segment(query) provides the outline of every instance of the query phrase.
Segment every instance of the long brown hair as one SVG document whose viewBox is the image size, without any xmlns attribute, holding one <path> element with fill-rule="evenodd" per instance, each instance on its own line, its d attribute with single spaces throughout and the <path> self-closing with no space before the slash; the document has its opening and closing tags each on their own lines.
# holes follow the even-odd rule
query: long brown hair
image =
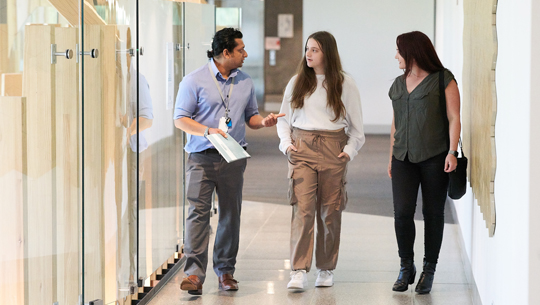
<svg viewBox="0 0 540 305">
<path fill-rule="evenodd" d="M 325 31 L 319 31 L 310 35 L 306 41 L 305 53 L 307 46 L 308 39 L 313 39 L 318 43 L 323 55 L 323 62 L 325 66 L 325 79 L 322 86 L 327 90 L 327 107 L 333 109 L 335 117 L 331 122 L 335 122 L 346 115 L 345 107 L 341 99 L 343 88 L 344 76 L 335 38 L 333 35 Z M 297 76 L 292 95 L 291 104 L 291 109 L 301 109 L 304 105 L 304 98 L 313 94 L 317 87 L 317 81 L 314 69 L 307 66 L 306 56 L 305 54 L 297 69 Z"/>
<path fill-rule="evenodd" d="M 439 71 L 444 68 L 436 52 L 434 47 L 429 38 L 424 33 L 417 31 L 400 34 L 396 39 L 398 51 L 401 56 L 405 60 L 406 66 L 404 73 L 403 78 L 407 77 L 411 71 L 413 63 L 414 61 L 419 68 L 431 74 L 431 73 Z"/>
</svg>

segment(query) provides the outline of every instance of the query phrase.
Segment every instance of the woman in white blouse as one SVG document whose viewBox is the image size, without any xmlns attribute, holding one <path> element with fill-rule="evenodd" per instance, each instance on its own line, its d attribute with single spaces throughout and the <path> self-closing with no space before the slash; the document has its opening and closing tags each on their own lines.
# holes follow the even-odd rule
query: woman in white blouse
<svg viewBox="0 0 540 305">
<path fill-rule="evenodd" d="M 291 289 L 303 289 L 307 284 L 307 274 L 311 267 L 314 244 L 314 223 L 317 219 L 317 238 L 315 254 L 318 272 L 315 287 L 333 286 L 333 271 L 336 267 L 339 249 L 341 225 L 341 215 L 347 201 L 346 188 L 346 177 L 347 163 L 355 157 L 365 141 L 359 92 L 353 79 L 343 72 L 335 38 L 329 32 L 316 32 L 309 36 L 305 49 L 305 55 L 298 67 L 297 74 L 289 82 L 286 88 L 280 112 L 286 115 L 278 119 L 277 127 L 280 140 L 280 150 L 288 156 L 289 200 L 293 208 L 291 230 L 291 279 L 287 287 Z"/>
</svg>

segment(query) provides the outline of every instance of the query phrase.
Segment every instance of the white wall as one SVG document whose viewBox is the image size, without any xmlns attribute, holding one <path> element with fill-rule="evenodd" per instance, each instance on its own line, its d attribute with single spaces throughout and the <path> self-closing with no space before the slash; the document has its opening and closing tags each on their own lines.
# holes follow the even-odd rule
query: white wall
<svg viewBox="0 0 540 305">
<path fill-rule="evenodd" d="M 530 196 L 539 192 L 530 186 L 539 185 L 540 179 L 537 173 L 540 166 L 532 154 L 534 140 L 538 141 L 540 123 L 530 120 L 540 115 L 540 108 L 532 103 L 531 90 L 537 90 L 531 86 L 531 71 L 539 71 L 540 65 L 537 60 L 532 67 L 531 54 L 531 0 L 499 0 L 497 19 L 498 39 L 499 47 L 496 80 L 498 102 L 495 133 L 496 139 L 497 168 L 495 182 L 496 226 L 495 236 L 490 238 L 478 206 L 470 188 L 465 197 L 455 203 L 463 238 L 475 281 L 482 304 L 539 304 L 529 300 L 538 299 L 537 292 L 534 296 L 533 279 L 538 287 L 538 279 L 534 276 L 539 270 L 540 252 L 536 241 L 536 259 L 530 264 L 530 240 L 538 239 L 529 219 L 537 219 L 540 213 Z M 438 39 L 442 40 L 438 48 L 443 61 L 456 62 L 462 57 L 462 33 L 463 7 L 452 1 L 437 0 L 438 5 L 443 9 L 437 27 Z M 461 79 L 461 73 L 454 69 L 455 75 Z M 540 78 L 540 73 L 535 72 L 536 83 Z M 529 235 L 534 231 L 536 237 Z"/>
<path fill-rule="evenodd" d="M 418 30 L 423 32 L 433 39 L 434 29 L 434 0 L 358 0 L 354 1 L 346 0 L 335 0 L 330 2 L 325 0 L 303 0 L 303 31 L 304 41 L 313 31 L 326 30 L 333 34 L 337 41 L 344 70 L 354 78 L 359 88 L 361 95 L 365 129 L 369 133 L 389 133 L 392 116 L 391 102 L 388 96 L 388 91 L 394 79 L 402 73 L 394 57 L 396 52 L 395 40 L 398 35 L 409 31 Z"/>
<path fill-rule="evenodd" d="M 462 84 L 463 56 L 463 9 L 463 1 L 446 1 L 436 0 L 436 23 L 435 44 L 437 53 L 445 67 L 452 71 L 458 84 L 459 89 L 462 90 Z"/>
<path fill-rule="evenodd" d="M 529 287 L 540 287 L 540 277 L 538 277 L 538 271 L 540 271 L 540 238 L 537 236 L 540 231 L 540 222 L 537 220 L 540 215 L 540 177 L 540 158 L 536 157 L 540 149 L 540 120 L 537 119 L 540 114 L 540 103 L 537 102 L 540 95 L 540 58 L 537 56 L 531 56 L 531 88 L 530 129 L 531 131 L 529 139 L 530 143 L 530 185 L 532 186 L 529 193 L 530 203 L 530 209 L 529 222 L 530 226 L 529 233 L 529 270 L 533 270 L 529 274 Z M 540 5 L 539 1 L 533 1 L 531 12 L 532 19 L 531 26 L 532 29 L 531 38 L 532 43 L 531 54 L 540 54 L 540 14 Z M 540 294 L 534 289 L 530 289 L 529 294 L 529 304 L 540 304 Z"/>
</svg>

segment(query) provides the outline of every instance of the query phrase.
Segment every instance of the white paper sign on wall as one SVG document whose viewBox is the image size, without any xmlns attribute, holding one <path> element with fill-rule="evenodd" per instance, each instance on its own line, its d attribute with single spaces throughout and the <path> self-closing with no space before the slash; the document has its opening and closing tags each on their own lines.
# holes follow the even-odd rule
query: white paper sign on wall
<svg viewBox="0 0 540 305">
<path fill-rule="evenodd" d="M 280 50 L 280 38 L 278 37 L 265 37 L 265 49 L 268 50 Z"/>
<path fill-rule="evenodd" d="M 294 36 L 293 18 L 293 14 L 278 14 L 278 37 L 287 38 L 293 38 Z"/>
</svg>

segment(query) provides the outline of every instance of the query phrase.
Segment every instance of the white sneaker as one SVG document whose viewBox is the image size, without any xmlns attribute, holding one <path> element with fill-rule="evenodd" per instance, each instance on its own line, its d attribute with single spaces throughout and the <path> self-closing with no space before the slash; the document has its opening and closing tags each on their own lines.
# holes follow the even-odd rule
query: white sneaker
<svg viewBox="0 0 540 305">
<path fill-rule="evenodd" d="M 298 270 L 294 271 L 291 271 L 290 275 L 291 279 L 288 284 L 287 287 L 289 289 L 304 289 L 305 285 L 306 287 L 308 283 L 307 276 L 307 274 L 305 270 Z"/>
<path fill-rule="evenodd" d="M 329 287 L 333 286 L 334 282 L 333 281 L 333 272 L 330 270 L 319 270 L 317 274 L 317 278 L 315 283 L 315 287 Z"/>
</svg>

